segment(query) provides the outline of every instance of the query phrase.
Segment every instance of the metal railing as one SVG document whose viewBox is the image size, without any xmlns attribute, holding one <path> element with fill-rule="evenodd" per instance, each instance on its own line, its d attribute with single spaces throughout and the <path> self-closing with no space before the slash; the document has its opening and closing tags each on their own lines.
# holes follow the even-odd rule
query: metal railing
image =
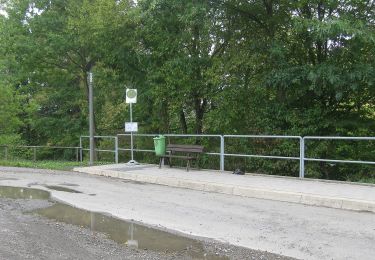
<svg viewBox="0 0 375 260">
<path fill-rule="evenodd" d="M 248 155 L 250 154 L 236 154 L 238 153 L 233 154 L 233 153 L 229 154 L 224 151 L 223 152 L 222 156 L 241 157 L 257 158 L 272 159 L 293 160 L 299 160 L 300 162 L 299 175 L 300 179 L 304 177 L 303 164 L 303 155 L 301 152 L 302 151 L 301 147 L 302 137 L 298 136 L 291 136 L 269 135 L 225 135 L 224 134 L 223 139 L 228 138 L 241 138 L 262 139 L 284 139 L 295 140 L 299 140 L 300 145 L 300 157 L 284 156 L 260 155 L 256 154 Z M 226 148 L 224 147 L 223 151 Z"/>
<path fill-rule="evenodd" d="M 359 141 L 363 140 L 368 141 L 375 141 L 375 137 L 338 137 L 318 136 L 307 136 L 303 138 L 304 142 L 304 145 L 303 150 L 305 150 L 305 146 L 306 140 L 354 140 Z M 342 160 L 332 159 L 312 158 L 304 157 L 305 162 L 306 161 L 315 161 L 339 163 L 343 163 L 362 164 L 366 164 L 375 165 L 375 161 L 371 161 L 353 160 Z"/>
<path fill-rule="evenodd" d="M 37 159 L 37 150 L 40 149 L 46 149 L 61 150 L 66 149 L 71 150 L 75 150 L 76 154 L 76 161 L 82 161 L 81 152 L 80 154 L 81 147 L 71 146 L 36 146 L 16 145 L 1 145 L 0 148 L 1 146 L 4 150 L 4 159 L 7 160 L 8 160 L 9 150 L 12 149 L 32 149 L 33 153 L 33 161 L 36 161 Z"/>
<path fill-rule="evenodd" d="M 203 137 L 220 138 L 220 152 L 205 152 L 205 154 L 210 155 L 220 156 L 220 170 L 224 172 L 225 166 L 225 157 L 239 157 L 258 158 L 269 159 L 290 160 L 299 161 L 299 178 L 305 178 L 305 162 L 310 161 L 344 163 L 368 164 L 375 165 L 375 161 L 349 160 L 326 159 L 305 157 L 306 149 L 305 144 L 307 140 L 315 139 L 334 140 L 368 140 L 375 141 L 375 137 L 345 137 L 311 136 L 302 137 L 300 136 L 265 135 L 206 135 L 184 134 L 165 134 L 164 137 L 179 137 L 183 138 L 192 137 L 205 138 Z M 264 139 L 285 139 L 294 140 L 299 142 L 299 156 L 266 155 L 254 154 L 228 153 L 225 152 L 225 148 L 226 140 L 230 138 L 232 139 L 237 138 Z M 141 152 L 154 153 L 154 150 L 146 149 L 134 148 L 134 151 Z M 134 136 L 147 137 L 155 137 L 160 134 L 134 134 Z M 122 148 L 118 147 L 118 150 L 123 151 L 130 151 L 132 148 Z M 130 136 L 130 134 L 117 134 L 118 139 L 122 136 Z"/>
<path fill-rule="evenodd" d="M 119 163 L 118 156 L 118 150 L 119 152 L 118 145 L 118 137 L 116 136 L 94 136 L 94 139 L 113 139 L 114 141 L 114 148 L 113 150 L 105 149 L 99 149 L 95 148 L 94 151 L 97 152 L 105 152 L 114 153 L 115 164 Z M 91 137 L 89 136 L 80 136 L 80 151 L 81 161 L 83 157 L 83 151 L 90 151 L 90 149 L 88 148 L 83 148 L 83 139 L 85 138 L 89 139 Z"/>
<path fill-rule="evenodd" d="M 217 151 L 207 151 L 203 153 L 212 156 L 219 156 L 220 162 L 220 170 L 224 172 L 225 166 L 225 159 L 229 157 L 239 157 L 252 158 L 271 159 L 286 160 L 299 161 L 299 178 L 305 178 L 305 162 L 309 161 L 314 162 L 339 163 L 360 164 L 375 165 L 375 161 L 363 160 L 348 160 L 329 158 L 331 159 L 306 157 L 305 155 L 307 150 L 306 146 L 306 142 L 313 140 L 321 140 L 366 141 L 375 141 L 375 137 L 360 137 L 316 136 L 305 136 L 307 137 L 295 136 L 267 135 L 215 135 L 177 134 L 166 134 L 163 136 L 171 138 L 209 138 L 214 139 L 220 142 L 217 146 Z M 278 139 L 295 141 L 299 142 L 298 156 L 269 155 L 264 154 L 229 153 L 225 151 L 228 146 L 226 146 L 227 141 L 238 139 L 238 138 L 253 139 Z M 34 161 L 37 159 L 37 149 L 76 149 L 76 161 L 83 161 L 83 151 L 89 151 L 89 148 L 83 147 L 83 139 L 90 137 L 88 136 L 80 136 L 80 146 L 22 146 L 0 145 L 4 150 L 4 157 L 7 161 L 10 148 L 15 149 L 32 149 L 33 151 L 32 157 Z M 119 151 L 131 151 L 131 147 L 119 147 L 119 140 L 123 137 L 130 137 L 130 134 L 119 134 L 116 136 L 95 136 L 96 139 L 114 139 L 114 144 L 113 149 L 94 149 L 98 152 L 106 152 L 113 153 L 115 158 L 115 163 L 119 163 Z M 137 152 L 154 153 L 154 149 L 146 149 L 137 147 L 132 149 Z M 149 137 L 153 138 L 160 134 L 134 134 L 135 137 Z"/>
<path fill-rule="evenodd" d="M 189 138 L 193 137 L 198 138 L 216 138 L 220 139 L 220 149 L 225 147 L 224 146 L 224 137 L 221 135 L 214 135 L 204 134 L 200 135 L 196 134 L 163 134 L 163 136 L 168 137 L 172 137 Z M 204 152 L 203 154 L 218 156 L 220 156 L 220 170 L 224 171 L 224 157 L 221 149 L 221 152 Z M 133 134 L 133 137 L 155 137 L 159 136 L 159 134 Z M 154 149 L 142 149 L 134 148 L 133 150 L 137 152 L 139 152 L 154 153 Z M 117 134 L 118 140 L 122 137 L 129 137 L 132 135 L 130 134 Z M 131 151 L 131 148 L 122 148 L 118 147 L 119 152 L 120 151 Z"/>
</svg>

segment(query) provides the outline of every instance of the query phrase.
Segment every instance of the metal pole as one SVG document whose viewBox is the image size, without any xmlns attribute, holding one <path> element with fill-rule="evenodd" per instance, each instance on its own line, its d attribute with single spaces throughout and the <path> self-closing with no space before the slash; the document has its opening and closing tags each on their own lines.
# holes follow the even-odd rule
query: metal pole
<svg viewBox="0 0 375 260">
<path fill-rule="evenodd" d="M 82 164 L 83 159 L 83 155 L 82 142 L 82 136 L 80 136 L 80 148 L 79 146 L 80 150 L 80 161 Z"/>
<path fill-rule="evenodd" d="M 134 157 L 133 144 L 133 131 L 131 131 L 131 159 L 132 163 L 134 161 Z M 130 123 L 132 123 L 133 122 L 132 117 L 132 103 L 130 103 Z"/>
<path fill-rule="evenodd" d="M 89 164 L 91 167 L 94 163 L 94 117 L 93 98 L 93 85 L 92 87 L 93 81 L 93 76 L 92 72 L 89 72 L 89 125 L 90 145 L 90 159 Z"/>
<path fill-rule="evenodd" d="M 3 147 L 6 149 L 4 150 L 5 156 L 5 160 L 9 159 L 8 158 L 8 147 L 7 146 Z"/>
<path fill-rule="evenodd" d="M 302 136 L 300 139 L 300 169 L 299 176 L 300 178 L 304 178 L 304 168 L 305 152 L 305 148 L 304 139 Z"/>
<path fill-rule="evenodd" d="M 225 151 L 224 136 L 220 136 L 220 170 L 223 171 L 224 171 L 224 167 Z"/>
<path fill-rule="evenodd" d="M 78 163 L 79 159 L 79 148 L 76 148 L 76 160 Z"/>
<path fill-rule="evenodd" d="M 36 147 L 34 147 L 33 150 L 33 161 L 36 161 Z"/>
<path fill-rule="evenodd" d="M 118 164 L 119 162 L 119 158 L 118 154 L 119 156 L 118 151 L 118 138 L 116 135 L 115 140 L 115 163 Z"/>
</svg>

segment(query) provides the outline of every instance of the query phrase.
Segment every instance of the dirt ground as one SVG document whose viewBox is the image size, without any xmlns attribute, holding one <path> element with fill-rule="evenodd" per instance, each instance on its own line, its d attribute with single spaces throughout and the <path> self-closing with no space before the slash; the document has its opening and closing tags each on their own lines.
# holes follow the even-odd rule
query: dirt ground
<svg viewBox="0 0 375 260">
<path fill-rule="evenodd" d="M 165 252 L 161 253 L 143 249 L 137 249 L 120 245 L 113 241 L 107 238 L 105 234 L 94 232 L 86 228 L 63 223 L 59 223 L 30 213 L 29 211 L 39 208 L 44 208 L 52 205 L 54 203 L 44 200 L 0 199 L 0 259 L 151 259 L 193 259 L 184 252 Z M 217 257 L 207 257 L 206 259 L 289 259 L 291 258 L 281 256 L 265 252 L 236 247 L 218 242 L 214 241 L 204 241 L 204 245 L 208 253 L 212 255 L 217 255 Z"/>
</svg>

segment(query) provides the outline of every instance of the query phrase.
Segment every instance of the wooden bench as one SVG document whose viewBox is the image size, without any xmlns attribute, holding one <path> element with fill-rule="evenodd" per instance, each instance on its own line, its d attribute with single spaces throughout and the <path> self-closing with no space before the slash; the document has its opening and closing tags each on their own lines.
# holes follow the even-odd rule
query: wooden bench
<svg viewBox="0 0 375 260">
<path fill-rule="evenodd" d="M 203 151 L 204 147 L 199 145 L 184 145 L 172 144 L 168 144 L 166 148 L 166 154 L 162 156 L 160 156 L 159 168 L 161 168 L 162 162 L 163 164 L 165 158 L 168 159 L 170 167 L 172 167 L 171 159 L 174 158 L 187 160 L 187 164 L 186 169 L 188 172 L 190 167 L 191 161 L 199 159 L 198 158 L 199 154 L 203 153 Z"/>
</svg>

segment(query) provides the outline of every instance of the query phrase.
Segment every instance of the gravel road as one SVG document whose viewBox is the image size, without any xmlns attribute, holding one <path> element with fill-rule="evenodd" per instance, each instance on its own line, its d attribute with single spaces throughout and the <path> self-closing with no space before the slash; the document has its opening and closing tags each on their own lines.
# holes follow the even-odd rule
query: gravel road
<svg viewBox="0 0 375 260">
<path fill-rule="evenodd" d="M 143 249 L 137 249 L 121 245 L 107 238 L 105 234 L 99 232 L 95 232 L 83 227 L 53 221 L 31 213 L 32 210 L 49 207 L 55 203 L 43 200 L 7 199 L 0 198 L 0 259 L 84 259 L 147 259 L 151 260 L 158 259 L 194 259 L 184 251 L 180 252 L 155 252 Z M 203 259 L 279 259 L 281 260 L 292 259 L 265 252 L 236 247 L 218 242 L 207 240 L 203 242 L 207 252 L 215 256 L 216 253 L 222 256 L 213 257 L 208 257 Z"/>
</svg>

